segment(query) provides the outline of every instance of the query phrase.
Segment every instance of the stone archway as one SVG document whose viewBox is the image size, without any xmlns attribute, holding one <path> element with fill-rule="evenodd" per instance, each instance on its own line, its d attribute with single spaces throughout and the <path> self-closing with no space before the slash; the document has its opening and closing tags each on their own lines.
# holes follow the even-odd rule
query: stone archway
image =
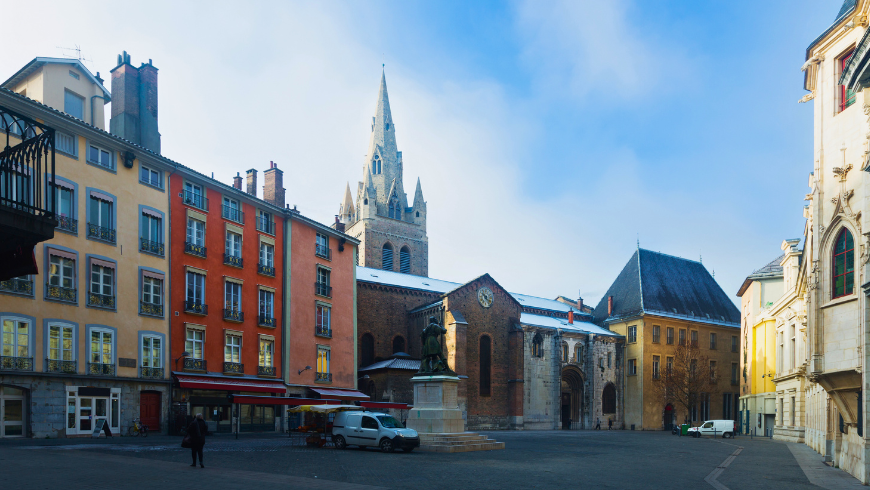
<svg viewBox="0 0 870 490">
<path fill-rule="evenodd" d="M 584 378 L 582 372 L 575 366 L 568 366 L 562 368 L 561 383 L 561 388 L 559 420 L 559 426 L 563 429 L 580 429 L 584 428 L 584 424 L 583 415 L 584 411 L 583 400 L 583 394 Z"/>
</svg>

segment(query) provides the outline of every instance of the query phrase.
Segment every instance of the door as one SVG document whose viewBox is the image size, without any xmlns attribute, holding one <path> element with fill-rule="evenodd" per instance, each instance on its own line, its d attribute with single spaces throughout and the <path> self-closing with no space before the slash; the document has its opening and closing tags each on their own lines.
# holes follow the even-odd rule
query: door
<svg viewBox="0 0 870 490">
<path fill-rule="evenodd" d="M 710 421 L 708 421 L 703 424 L 700 428 L 700 433 L 703 435 L 712 435 L 714 430 L 714 422 Z"/>
<path fill-rule="evenodd" d="M 24 433 L 23 408 L 24 406 L 23 399 L 13 399 L 3 398 L 0 407 L 0 437 L 23 437 Z"/>
<path fill-rule="evenodd" d="M 346 417 L 345 427 L 344 429 L 347 436 L 347 441 L 349 444 L 362 445 L 362 440 L 360 437 L 360 431 L 361 415 L 357 414 L 351 414 Z"/>
<path fill-rule="evenodd" d="M 664 430 L 668 431 L 672 430 L 674 423 L 673 425 L 674 412 L 672 404 L 668 404 L 665 408 L 663 415 L 663 420 Z"/>
<path fill-rule="evenodd" d="M 145 392 L 140 392 L 140 422 L 144 425 L 148 427 L 149 432 L 160 432 L 160 416 L 161 396 L 159 393 Z"/>
<path fill-rule="evenodd" d="M 363 416 L 360 425 L 358 435 L 359 445 L 375 446 L 379 443 L 378 438 L 379 429 L 378 422 L 373 417 L 367 416 Z"/>
<path fill-rule="evenodd" d="M 93 398 L 79 398 L 79 433 L 87 433 L 93 430 Z"/>
<path fill-rule="evenodd" d="M 571 393 L 562 393 L 561 398 L 561 414 L 562 430 L 569 430 L 571 427 Z"/>
</svg>

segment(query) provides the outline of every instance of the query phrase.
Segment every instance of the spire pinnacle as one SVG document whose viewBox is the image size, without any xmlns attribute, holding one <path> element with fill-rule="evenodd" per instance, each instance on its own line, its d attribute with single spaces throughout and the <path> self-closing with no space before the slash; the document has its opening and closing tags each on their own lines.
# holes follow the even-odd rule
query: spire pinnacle
<svg viewBox="0 0 870 490">
<path fill-rule="evenodd" d="M 346 187 L 346 192 L 342 204 L 341 209 L 343 215 L 351 215 L 354 213 L 354 209 L 351 191 L 350 191 L 349 182 Z"/>
</svg>

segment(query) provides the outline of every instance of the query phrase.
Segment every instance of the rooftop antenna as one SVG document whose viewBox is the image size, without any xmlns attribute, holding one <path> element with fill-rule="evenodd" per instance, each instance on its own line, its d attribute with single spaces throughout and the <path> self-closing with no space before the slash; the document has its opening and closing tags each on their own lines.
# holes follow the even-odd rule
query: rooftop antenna
<svg viewBox="0 0 870 490">
<path fill-rule="evenodd" d="M 84 63 L 92 63 L 94 60 L 83 58 L 81 51 L 82 51 L 80 45 L 77 44 L 72 48 L 57 46 L 55 47 L 60 50 L 62 57 L 73 58 L 78 60 Z M 76 53 L 73 57 L 72 52 Z"/>
</svg>

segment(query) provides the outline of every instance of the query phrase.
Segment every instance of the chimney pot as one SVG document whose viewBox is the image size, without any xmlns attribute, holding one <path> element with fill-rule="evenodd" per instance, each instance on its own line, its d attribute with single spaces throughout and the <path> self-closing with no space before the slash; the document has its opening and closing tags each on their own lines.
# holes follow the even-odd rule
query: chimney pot
<svg viewBox="0 0 870 490">
<path fill-rule="evenodd" d="M 256 197 L 257 171 L 254 169 L 248 169 L 247 172 L 247 193 L 255 197 Z"/>
<path fill-rule="evenodd" d="M 574 314 L 573 310 L 570 310 L 568 314 L 568 322 L 569 324 L 573 324 L 574 322 Z"/>
<path fill-rule="evenodd" d="M 608 299 L 608 316 L 611 316 L 613 311 L 613 296 L 609 296 Z"/>
</svg>

